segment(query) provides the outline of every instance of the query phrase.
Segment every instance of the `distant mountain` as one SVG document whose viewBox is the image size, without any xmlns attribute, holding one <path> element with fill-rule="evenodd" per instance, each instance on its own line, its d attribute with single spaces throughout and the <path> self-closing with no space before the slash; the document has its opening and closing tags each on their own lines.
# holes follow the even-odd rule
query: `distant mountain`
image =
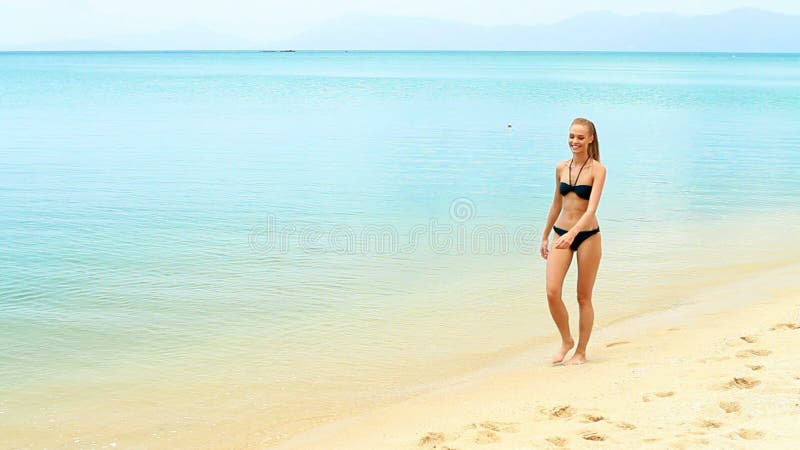
<svg viewBox="0 0 800 450">
<path fill-rule="evenodd" d="M 552 25 L 528 26 L 519 25 L 486 27 L 435 19 L 379 16 L 350 15 L 323 24 L 287 40 L 272 43 L 268 48 L 280 49 L 357 50 L 518 50 L 595 51 L 778 52 L 800 52 L 800 16 L 775 13 L 749 8 L 743 8 L 717 14 L 698 16 L 686 16 L 664 13 L 645 13 L 632 16 L 624 16 L 608 12 L 584 13 Z"/>
<path fill-rule="evenodd" d="M 221 34 L 200 26 L 194 25 L 170 30 L 146 34 L 117 35 L 100 38 L 71 40 L 54 42 L 46 42 L 21 46 L 15 46 L 14 50 L 96 50 L 101 51 L 124 50 L 221 50 L 254 49 L 261 48 L 257 44 L 239 37 Z"/>
<path fill-rule="evenodd" d="M 344 16 L 310 29 L 290 39 L 264 45 L 235 36 L 216 32 L 197 25 L 148 34 L 117 35 L 99 38 L 47 42 L 24 45 L 0 45 L 0 50 L 250 50 L 258 49 L 335 50 L 543 50 L 566 51 L 639 51 L 800 52 L 800 15 L 788 15 L 747 8 L 711 15 L 691 16 L 663 13 L 649 13 L 627 16 L 606 12 L 583 13 L 555 24 L 534 26 L 516 25 L 486 27 L 451 21 L 425 18 L 355 15 Z"/>
</svg>

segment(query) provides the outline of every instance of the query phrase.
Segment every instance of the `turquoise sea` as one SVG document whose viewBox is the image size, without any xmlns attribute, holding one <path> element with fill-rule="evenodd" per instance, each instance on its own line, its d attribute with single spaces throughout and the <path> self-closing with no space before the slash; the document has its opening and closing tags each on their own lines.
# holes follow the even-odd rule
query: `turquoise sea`
<svg viewBox="0 0 800 450">
<path fill-rule="evenodd" d="M 541 342 L 557 341 L 544 296 L 544 262 L 538 255 L 539 240 L 553 194 L 555 163 L 570 158 L 566 133 L 573 117 L 594 120 L 608 177 L 598 214 L 605 251 L 595 292 L 596 327 L 645 310 L 667 308 L 706 286 L 772 266 L 797 262 L 800 177 L 800 54 L 562 53 L 530 52 L 0 52 L 0 429 L 2 447 L 56 447 L 263 446 L 325 421 L 419 392 Z M 572 274 L 565 284 L 566 301 L 575 312 Z"/>
</svg>

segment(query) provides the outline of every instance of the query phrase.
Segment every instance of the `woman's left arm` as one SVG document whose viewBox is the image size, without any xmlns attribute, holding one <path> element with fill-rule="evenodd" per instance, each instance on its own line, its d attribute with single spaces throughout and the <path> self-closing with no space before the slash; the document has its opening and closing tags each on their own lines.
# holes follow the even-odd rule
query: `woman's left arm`
<svg viewBox="0 0 800 450">
<path fill-rule="evenodd" d="M 587 209 L 571 229 L 553 244 L 558 248 L 566 248 L 570 246 L 578 232 L 585 228 L 585 224 L 591 221 L 595 216 L 603 190 L 607 170 L 604 166 L 600 165 L 597 170 L 592 187 L 592 191 L 589 199 Z"/>
</svg>

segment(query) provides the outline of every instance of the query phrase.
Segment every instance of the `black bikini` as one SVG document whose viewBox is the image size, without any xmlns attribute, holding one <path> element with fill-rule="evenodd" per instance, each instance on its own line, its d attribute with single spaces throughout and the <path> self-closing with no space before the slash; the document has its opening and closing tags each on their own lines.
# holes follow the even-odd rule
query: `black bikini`
<svg viewBox="0 0 800 450">
<path fill-rule="evenodd" d="M 583 231 L 578 232 L 573 241 L 570 247 L 573 250 L 577 250 L 580 244 L 585 240 L 600 231 L 599 227 L 591 230 Z M 553 230 L 558 234 L 561 235 L 565 234 L 568 230 L 553 226 Z"/>
<path fill-rule="evenodd" d="M 570 182 L 569 184 L 562 181 L 560 184 L 560 191 L 561 195 L 566 196 L 570 192 L 574 191 L 580 198 L 587 200 L 590 198 L 592 187 L 591 185 L 577 185 L 578 180 L 583 168 L 587 164 L 584 164 L 579 171 L 575 181 L 575 185 L 571 185 L 571 172 L 572 162 L 571 160 L 569 171 Z"/>
<path fill-rule="evenodd" d="M 570 192 L 575 192 L 578 197 L 587 200 L 590 198 L 592 187 L 591 185 L 577 185 L 578 179 L 582 170 L 585 165 L 585 162 L 579 171 L 575 181 L 576 185 L 572 185 L 570 179 L 570 183 L 560 182 L 559 190 L 562 196 L 566 196 Z M 578 232 L 573 241 L 570 247 L 573 250 L 577 250 L 581 243 L 585 240 L 598 232 L 599 232 L 599 227 L 594 229 Z M 566 234 L 568 230 L 553 226 L 553 230 L 560 235 Z M 572 160 L 570 163 L 570 177 L 571 179 L 571 174 Z"/>
<path fill-rule="evenodd" d="M 574 192 L 581 198 L 587 200 L 590 198 L 592 187 L 591 185 L 571 185 L 566 183 L 562 181 L 560 184 L 560 191 L 561 195 L 565 195 L 570 192 Z"/>
</svg>

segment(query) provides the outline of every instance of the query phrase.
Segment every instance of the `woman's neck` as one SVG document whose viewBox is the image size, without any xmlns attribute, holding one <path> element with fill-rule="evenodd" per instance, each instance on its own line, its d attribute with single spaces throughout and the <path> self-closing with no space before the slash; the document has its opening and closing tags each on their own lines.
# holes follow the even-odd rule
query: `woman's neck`
<svg viewBox="0 0 800 450">
<path fill-rule="evenodd" d="M 576 165 L 582 165 L 586 163 L 589 159 L 589 158 L 588 154 L 584 152 L 585 153 L 574 154 L 572 160 Z"/>
</svg>

